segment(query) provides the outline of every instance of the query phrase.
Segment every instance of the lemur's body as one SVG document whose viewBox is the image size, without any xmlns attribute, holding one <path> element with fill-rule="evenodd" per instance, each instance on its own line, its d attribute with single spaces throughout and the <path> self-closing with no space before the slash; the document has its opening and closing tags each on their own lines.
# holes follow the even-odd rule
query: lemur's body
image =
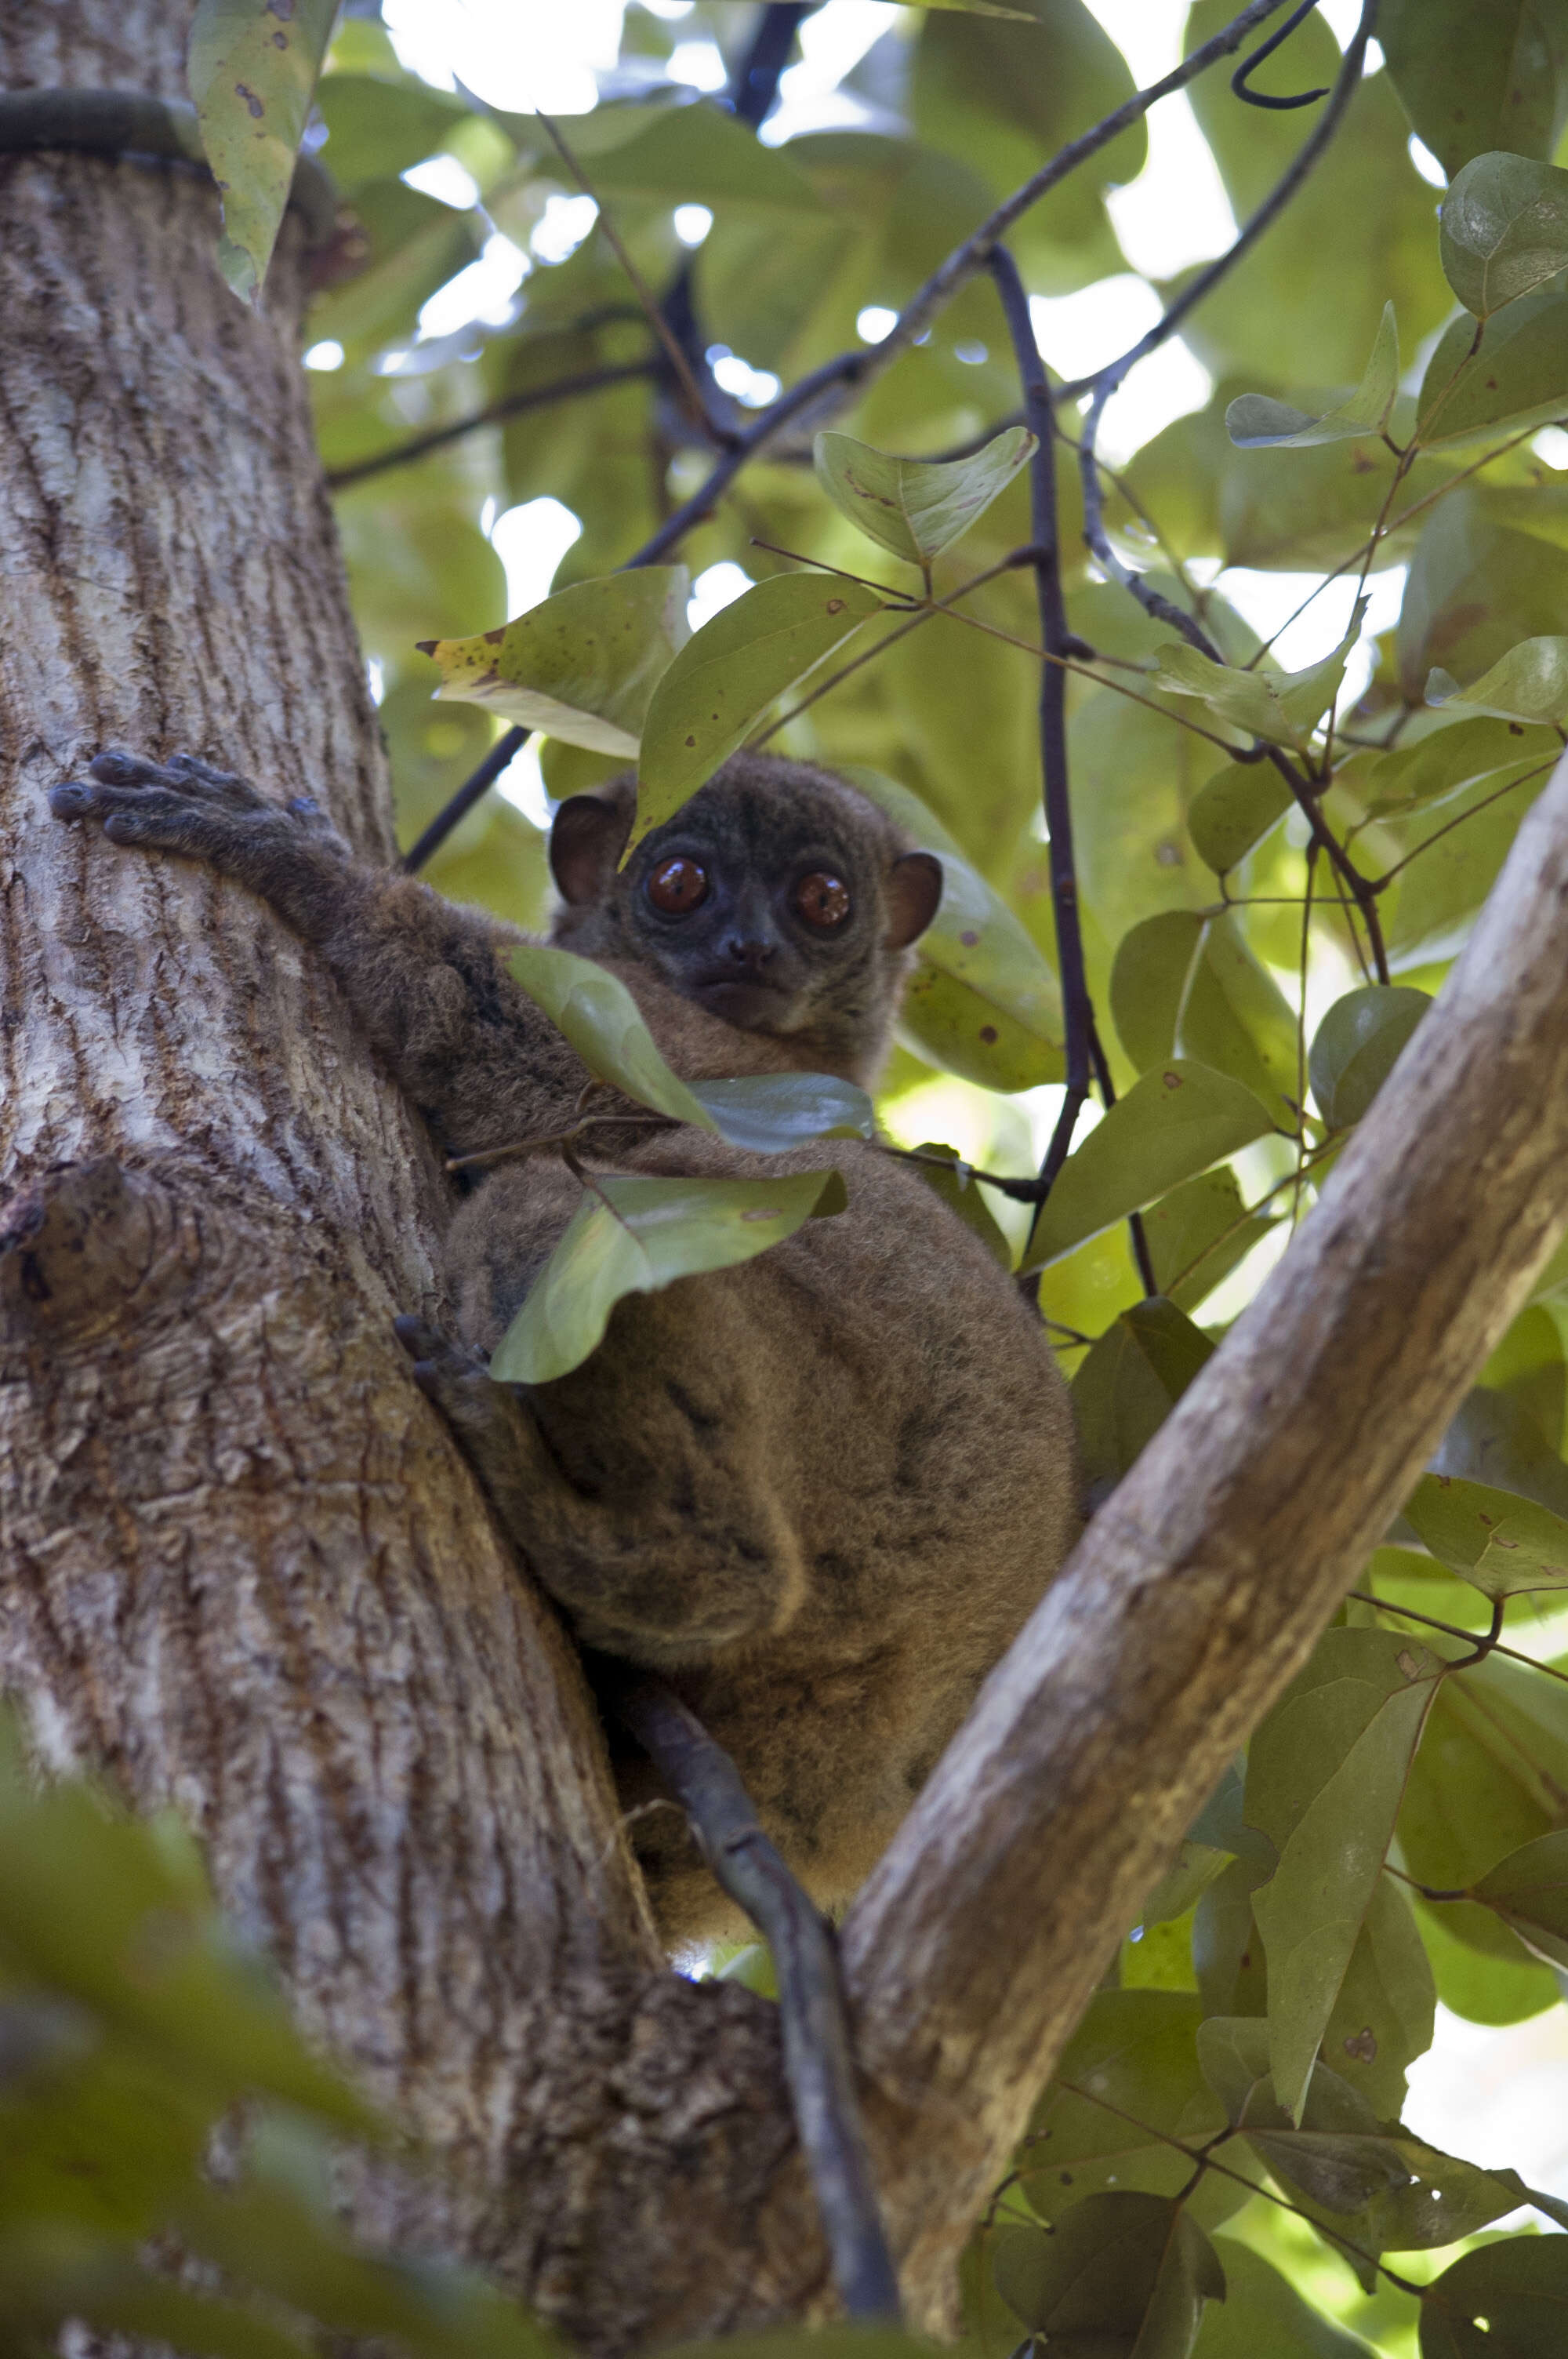
<svg viewBox="0 0 1568 2359">
<path fill-rule="evenodd" d="M 621 1302 L 600 1349 L 578 1370 L 543 1387 L 496 1386 L 483 1366 L 579 1202 L 579 1185 L 551 1151 L 498 1166 L 460 1205 L 447 1244 L 461 1351 L 415 1325 L 421 1379 L 453 1423 L 524 1560 L 591 1647 L 660 1669 L 734 1756 L 770 1832 L 819 1897 L 846 1896 L 878 1854 L 978 1689 L 1058 1566 L 1077 1528 L 1077 1481 L 1066 1396 L 1042 1329 L 1007 1276 L 916 1175 L 868 1145 L 837 1139 L 780 1157 L 753 1157 L 694 1129 L 625 1124 L 596 1134 L 589 1162 L 643 1175 L 751 1174 L 838 1167 L 849 1205 L 749 1263 Z M 932 882 L 880 812 L 824 774 L 752 758 L 731 765 L 617 873 L 626 807 L 563 806 L 555 861 L 568 902 L 557 936 L 622 973 L 675 1070 L 694 1079 L 799 1067 L 869 1081 L 886 1047 L 910 940 L 935 906 Z M 309 805 L 275 806 L 243 782 L 184 759 L 161 768 L 116 754 L 54 793 L 59 817 L 100 819 L 112 842 L 201 860 L 265 897 L 331 968 L 371 1045 L 451 1156 L 469 1155 L 568 1128 L 587 1077 L 577 1055 L 507 973 L 508 928 L 355 859 Z M 719 1921 L 717 1897 L 673 1813 L 654 1812 L 633 1830 L 668 1936 L 690 1939 Z M 720 925 L 705 964 L 678 924 L 665 938 L 646 889 L 661 862 L 678 900 L 697 867 Z M 753 886 L 772 847 L 792 901 L 762 913 Z M 828 886 L 848 897 L 831 954 L 813 948 Z M 647 1798 L 652 1777 L 629 1760 L 616 1764 L 628 1801 Z"/>
</svg>

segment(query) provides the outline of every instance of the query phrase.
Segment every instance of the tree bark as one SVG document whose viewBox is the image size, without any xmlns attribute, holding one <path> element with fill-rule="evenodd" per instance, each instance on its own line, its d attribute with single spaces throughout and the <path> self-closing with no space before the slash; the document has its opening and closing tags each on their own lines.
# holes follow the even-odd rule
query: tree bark
<svg viewBox="0 0 1568 2359">
<path fill-rule="evenodd" d="M 281 1964 L 305 2026 L 431 2143 L 464 2192 L 367 2186 L 361 2218 L 378 2233 L 457 2244 L 597 2349 L 712 2329 L 796 2307 L 822 2285 L 823 2257 L 798 2190 L 777 2260 L 763 2202 L 794 2152 L 771 2007 L 739 1988 L 694 1986 L 667 1973 L 619 1826 L 598 1728 L 571 1647 L 497 1537 L 464 1464 L 409 1377 L 389 1324 L 398 1310 L 436 1310 L 433 1249 L 449 1189 L 417 1120 L 370 1063 L 328 978 L 261 905 L 189 864 L 139 862 L 50 820 L 45 792 L 106 743 L 225 760 L 285 793 L 312 790 L 362 851 L 393 854 L 387 785 L 297 360 L 304 282 L 298 221 L 286 223 L 262 318 L 246 312 L 216 275 L 216 193 L 192 172 L 68 155 L 0 158 L 0 549 L 8 580 L 0 715 L 0 1680 L 25 1697 L 46 1760 L 103 1766 L 140 1805 L 175 1801 L 204 1838 L 226 1908 Z M 53 0 L 0 21 L 0 84 L 130 86 L 180 95 L 190 0 Z"/>
</svg>

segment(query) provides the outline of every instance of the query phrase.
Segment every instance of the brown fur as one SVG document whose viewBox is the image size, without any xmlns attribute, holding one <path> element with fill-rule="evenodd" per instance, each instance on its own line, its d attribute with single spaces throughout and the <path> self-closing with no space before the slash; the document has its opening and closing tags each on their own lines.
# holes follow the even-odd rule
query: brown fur
<svg viewBox="0 0 1568 2359">
<path fill-rule="evenodd" d="M 418 1330 L 423 1380 L 451 1419 L 527 1562 L 589 1646 L 662 1671 L 733 1755 L 770 1832 L 822 1901 L 843 1899 L 870 1866 L 1076 1534 L 1077 1479 L 1067 1397 L 1039 1323 L 1007 1277 L 915 1174 L 868 1145 L 840 1140 L 761 1158 L 693 1130 L 627 1127 L 599 1135 L 589 1161 L 644 1175 L 754 1174 L 838 1166 L 849 1206 L 744 1266 L 624 1299 L 588 1363 L 544 1387 L 497 1386 L 482 1367 L 578 1202 L 579 1184 L 550 1152 L 499 1166 L 457 1211 L 447 1254 L 465 1353 Z M 908 957 L 886 941 L 919 916 L 925 886 L 892 824 L 840 782 L 797 766 L 740 756 L 617 875 L 626 798 L 612 829 L 589 812 L 558 937 L 623 973 L 670 1063 L 691 1079 L 795 1067 L 871 1079 L 884 1049 Z M 242 782 L 182 758 L 164 768 L 112 754 L 52 798 L 59 816 L 100 818 L 113 841 L 200 858 L 259 892 L 326 959 L 373 1047 L 450 1154 L 470 1154 L 566 1127 L 586 1077 L 577 1056 L 505 972 L 509 929 L 352 858 L 308 802 L 279 810 Z M 662 980 L 628 904 L 639 878 L 682 827 L 742 831 L 752 861 L 804 827 L 857 885 L 856 940 L 805 960 L 802 990 L 781 998 L 773 1029 L 740 1028 Z M 671 1812 L 651 1813 L 633 1830 L 666 1935 L 688 1940 L 729 1924 L 725 1906 Z M 616 1768 L 629 1804 L 656 1791 L 651 1773 L 628 1756 Z"/>
</svg>

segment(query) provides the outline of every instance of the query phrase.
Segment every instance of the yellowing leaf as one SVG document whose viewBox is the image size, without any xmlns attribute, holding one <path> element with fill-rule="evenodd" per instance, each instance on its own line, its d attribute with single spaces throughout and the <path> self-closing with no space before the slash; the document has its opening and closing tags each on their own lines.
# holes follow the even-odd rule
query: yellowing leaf
<svg viewBox="0 0 1568 2359">
<path fill-rule="evenodd" d="M 1433 668 L 1427 679 L 1426 701 L 1433 704 L 1460 703 L 1498 719 L 1545 723 L 1560 722 L 1568 714 L 1568 636 L 1542 636 L 1526 639 L 1511 649 L 1469 687 L 1464 689 L 1442 668 Z"/>
<path fill-rule="evenodd" d="M 637 810 L 632 843 L 668 820 L 737 748 L 771 704 L 843 643 L 881 604 L 878 593 L 853 582 L 801 571 L 773 577 L 728 605 L 687 643 L 658 682 L 643 725 Z"/>
<path fill-rule="evenodd" d="M 903 560 L 924 567 L 959 538 L 1029 462 L 1037 440 L 1026 428 L 1015 427 L 1000 434 L 969 457 L 945 462 L 889 456 L 843 433 L 823 432 L 816 437 L 815 459 L 817 477 L 840 511 L 873 540 Z"/>
<path fill-rule="evenodd" d="M 690 635 L 686 616 L 690 578 L 685 565 L 636 569 L 573 584 L 501 628 L 466 638 L 421 643 L 442 669 L 438 699 L 471 702 L 557 740 L 635 761 L 643 723 L 659 679 Z"/>
<path fill-rule="evenodd" d="M 1159 668 L 1152 676 L 1152 685 L 1166 692 L 1200 699 L 1217 720 L 1271 743 L 1299 747 L 1336 696 L 1350 650 L 1358 636 L 1364 605 L 1359 600 L 1349 633 L 1332 655 L 1296 673 L 1243 669 L 1216 662 L 1184 643 L 1169 643 L 1159 649 Z"/>
<path fill-rule="evenodd" d="M 542 1385 L 570 1372 L 596 1349 L 616 1302 L 631 1291 L 655 1291 L 683 1277 L 736 1266 L 790 1236 L 809 1216 L 840 1212 L 847 1200 L 838 1174 L 825 1170 L 762 1179 L 708 1180 L 597 1178 L 492 1357 L 490 1372 L 497 1380 Z"/>
<path fill-rule="evenodd" d="M 269 0 L 201 0 L 191 24 L 187 54 L 188 78 L 204 147 L 222 199 L 223 229 L 219 250 L 220 268 L 239 299 L 255 304 L 286 207 L 310 102 L 337 11 L 337 0 L 295 0 L 284 10 Z"/>
</svg>

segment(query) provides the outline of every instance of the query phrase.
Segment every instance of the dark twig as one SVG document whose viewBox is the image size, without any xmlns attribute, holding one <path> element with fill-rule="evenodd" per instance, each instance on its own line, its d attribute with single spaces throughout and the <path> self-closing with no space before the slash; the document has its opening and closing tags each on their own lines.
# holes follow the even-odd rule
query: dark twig
<svg viewBox="0 0 1568 2359">
<path fill-rule="evenodd" d="M 412 438 L 386 451 L 327 474 L 327 488 L 336 492 L 422 457 L 480 429 L 527 412 L 653 375 L 654 363 L 647 359 L 577 373 L 546 384 L 515 391 L 460 419 Z"/>
<path fill-rule="evenodd" d="M 1236 53 L 1251 31 L 1284 5 L 1284 0 L 1250 0 L 1226 28 L 1198 48 L 1168 75 L 1130 99 L 1078 139 L 1071 142 L 999 207 L 945 262 L 905 307 L 889 337 L 875 346 L 842 353 L 813 370 L 765 408 L 720 456 L 703 485 L 669 516 L 627 563 L 628 568 L 656 562 L 709 515 L 741 469 L 793 427 L 827 424 L 849 397 L 886 369 L 970 279 L 988 265 L 991 251 L 1017 218 L 1163 97 L 1183 88 L 1219 57 Z M 510 745 L 509 760 L 524 740 L 514 731 L 502 745 Z M 1167 319 L 1189 310 L 1192 302 L 1184 298 Z"/>
<path fill-rule="evenodd" d="M 661 1681 L 605 1662 L 595 1669 L 598 1692 L 650 1757 L 684 1811 L 714 1877 L 758 1927 L 772 1951 L 777 1978 L 784 2069 L 801 2146 L 812 2179 L 839 2296 L 850 2319 L 895 2321 L 901 2316 L 898 2283 L 883 2229 L 859 2110 L 852 2048 L 836 1947 L 831 1931 L 762 1830 L 732 1761 L 684 1703 Z"/>
<path fill-rule="evenodd" d="M 494 745 L 471 776 L 424 831 L 400 864 L 404 873 L 417 873 L 525 745 L 531 733 L 526 726 L 517 725 L 507 731 Z"/>
<path fill-rule="evenodd" d="M 814 10 L 817 0 L 773 0 L 762 9 L 750 42 L 730 76 L 728 102 L 732 114 L 752 127 L 758 128 L 771 111 L 800 26 Z"/>
<path fill-rule="evenodd" d="M 1289 96 L 1267 95 L 1250 88 L 1250 75 L 1277 50 L 1316 5 L 1318 0 L 1302 0 L 1290 17 L 1236 69 L 1229 84 L 1235 95 L 1249 105 L 1271 111 L 1291 111 L 1312 103 L 1330 94 L 1327 86 Z"/>
</svg>

